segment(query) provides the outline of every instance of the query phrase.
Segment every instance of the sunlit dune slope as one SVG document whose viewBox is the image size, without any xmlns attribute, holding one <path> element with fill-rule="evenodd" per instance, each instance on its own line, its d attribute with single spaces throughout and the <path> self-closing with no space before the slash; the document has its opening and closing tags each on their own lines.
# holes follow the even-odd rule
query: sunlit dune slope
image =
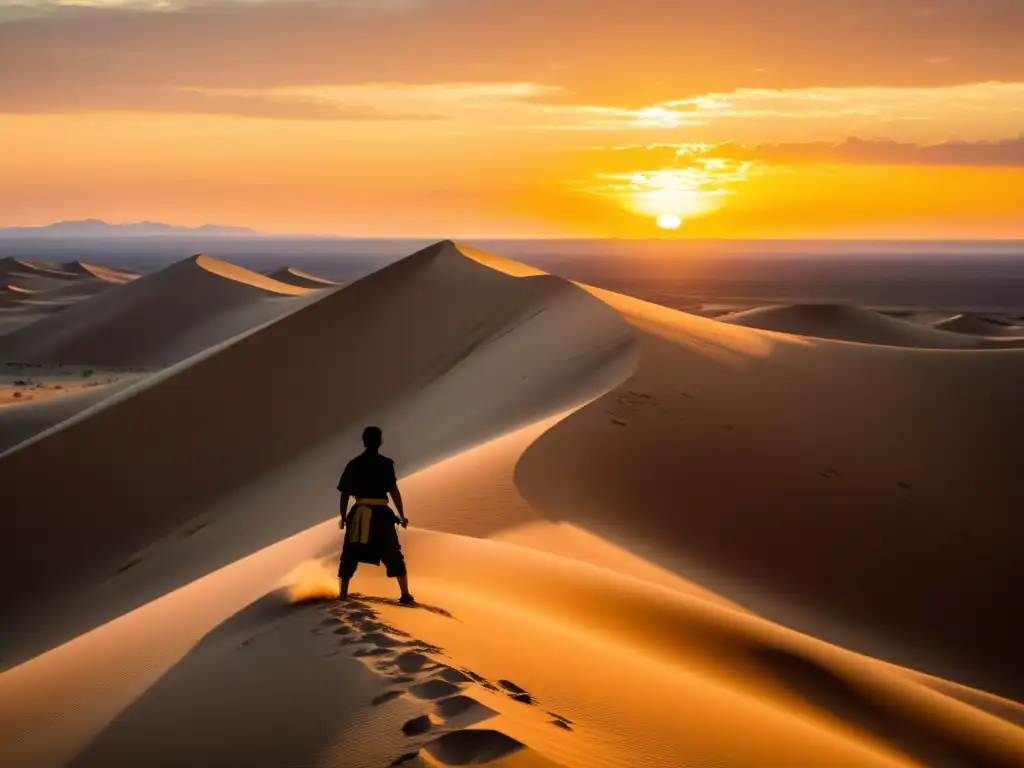
<svg viewBox="0 0 1024 768">
<path fill-rule="evenodd" d="M 335 287 L 340 283 L 316 276 L 295 268 L 289 267 L 284 267 L 268 275 L 271 278 L 290 285 L 310 289 L 321 289 Z"/>
<path fill-rule="evenodd" d="M 933 323 L 932 327 L 943 331 L 981 336 L 996 337 L 1013 337 L 1024 338 L 1024 327 L 997 322 L 980 316 L 968 314 L 962 314 Z"/>
<path fill-rule="evenodd" d="M 1016 448 L 1024 438 L 1024 411 L 1018 405 L 1024 358 L 1020 351 L 931 351 L 848 344 L 775 335 L 684 314 L 592 288 L 641 332 L 641 363 L 634 377 L 542 436 L 525 454 L 516 479 L 527 498 L 552 518 L 582 523 L 630 543 L 638 551 L 769 617 L 846 646 L 993 691 L 1021 698 L 1021 627 L 1011 607 L 1021 603 L 1021 583 L 1015 576 L 1024 529 L 1024 489 L 1018 479 Z"/>
<path fill-rule="evenodd" d="M 0 458 L 0 483 L 5 489 L 5 513 L 0 519 L 1 606 L 8 608 L 37 599 L 65 577 L 68 558 L 74 558 L 79 579 L 109 577 L 135 552 L 232 492 L 263 482 L 258 499 L 276 498 L 291 513 L 275 515 L 277 539 L 316 521 L 337 503 L 334 487 L 342 455 L 354 450 L 365 421 L 377 421 L 389 435 L 389 451 L 406 471 L 527 421 L 594 397 L 624 377 L 634 360 L 632 330 L 613 310 L 566 281 L 547 275 L 518 279 L 478 264 L 449 243 L 442 243 L 400 261 L 232 343 L 127 390 L 99 409 Z M 31 546 L 51 528 L 57 514 L 63 533 L 45 548 Z M 15 576 L 28 571 L 35 575 L 27 586 Z M 117 291 L 145 286 L 147 276 Z M 278 481 L 288 467 L 300 467 Z"/>
<path fill-rule="evenodd" d="M 1000 345 L 1000 342 L 971 338 L 946 332 L 952 329 L 930 328 L 855 306 L 801 304 L 768 306 L 734 313 L 718 317 L 719 321 L 735 325 L 802 336 L 900 347 L 946 349 L 967 349 Z"/>
<path fill-rule="evenodd" d="M 171 364 L 300 306 L 295 300 L 308 294 L 306 290 L 274 281 L 267 277 L 201 254 L 154 273 L 112 288 L 45 319 L 0 338 L 0 359 L 36 362 L 155 367 Z"/>
<path fill-rule="evenodd" d="M 76 260 L 60 264 L 60 268 L 63 272 L 84 277 L 96 277 L 110 282 L 119 283 L 128 282 L 138 277 L 138 274 L 125 270 L 112 267 L 91 264 Z"/>
</svg>

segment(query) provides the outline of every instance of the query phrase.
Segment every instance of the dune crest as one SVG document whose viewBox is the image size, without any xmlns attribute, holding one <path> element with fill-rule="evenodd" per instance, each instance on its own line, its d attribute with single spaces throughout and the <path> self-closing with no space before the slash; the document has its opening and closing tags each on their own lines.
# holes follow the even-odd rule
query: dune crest
<svg viewBox="0 0 1024 768">
<path fill-rule="evenodd" d="M 45 363 L 61 363 L 153 367 L 170 365 L 299 307 L 310 291 L 274 281 L 252 271 L 200 254 L 178 262 L 161 270 L 113 287 L 31 325 L 0 337 L 0 359 Z"/>
<path fill-rule="evenodd" d="M 1001 342 L 966 338 L 948 332 L 949 328 L 927 327 L 859 307 L 829 304 L 799 304 L 767 306 L 723 315 L 716 318 L 721 322 L 763 330 L 824 339 L 900 347 L 939 349 L 967 349 L 1005 345 Z"/>
<path fill-rule="evenodd" d="M 999 337 L 1024 338 L 1024 327 L 997 321 L 971 314 L 960 314 L 953 317 L 933 323 L 930 326 L 939 330 L 956 333 L 987 337 Z"/>
<path fill-rule="evenodd" d="M 301 270 L 291 267 L 284 267 L 273 272 L 269 276 L 270 278 L 286 284 L 302 288 L 311 289 L 321 289 L 337 287 L 340 283 L 310 274 Z"/>
</svg>

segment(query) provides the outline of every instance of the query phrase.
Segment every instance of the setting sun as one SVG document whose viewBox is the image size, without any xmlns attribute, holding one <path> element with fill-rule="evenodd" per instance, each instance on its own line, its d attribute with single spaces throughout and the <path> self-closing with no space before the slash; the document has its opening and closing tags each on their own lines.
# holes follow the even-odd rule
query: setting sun
<svg viewBox="0 0 1024 768">
<path fill-rule="evenodd" d="M 667 230 L 676 230 L 681 226 L 682 220 L 679 216 L 671 214 L 665 214 L 657 217 L 657 225 L 661 228 Z"/>
</svg>

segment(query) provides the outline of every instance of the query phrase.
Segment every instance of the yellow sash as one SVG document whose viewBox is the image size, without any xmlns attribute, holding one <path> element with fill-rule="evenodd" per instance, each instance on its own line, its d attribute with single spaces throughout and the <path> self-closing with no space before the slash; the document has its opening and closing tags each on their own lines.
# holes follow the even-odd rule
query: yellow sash
<svg viewBox="0 0 1024 768">
<path fill-rule="evenodd" d="M 370 527 L 373 506 L 388 506 L 388 499 L 366 498 L 357 498 L 349 526 L 348 540 L 354 543 L 368 543 L 370 532 Z"/>
</svg>

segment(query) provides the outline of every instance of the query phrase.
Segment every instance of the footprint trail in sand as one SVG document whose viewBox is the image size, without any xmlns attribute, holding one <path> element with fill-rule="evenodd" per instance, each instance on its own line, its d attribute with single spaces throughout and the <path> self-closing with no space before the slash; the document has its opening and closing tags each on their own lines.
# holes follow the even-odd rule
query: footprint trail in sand
<svg viewBox="0 0 1024 768">
<path fill-rule="evenodd" d="M 397 605 L 397 601 L 362 597 L 346 602 L 333 602 L 324 609 L 328 616 L 320 625 L 339 637 L 339 645 L 387 680 L 392 686 L 371 700 L 372 706 L 382 706 L 407 694 L 432 709 L 405 722 L 401 730 L 409 741 L 409 750 L 393 759 L 392 766 L 446 766 L 486 764 L 506 765 L 505 759 L 517 755 L 516 765 L 544 768 L 559 765 L 529 750 L 528 745 L 496 729 L 475 727 L 503 714 L 472 697 L 474 688 L 503 693 L 516 702 L 533 706 L 538 703 L 529 692 L 510 680 L 501 679 L 495 683 L 471 670 L 450 665 L 443 649 L 417 639 L 382 620 L 369 603 L 374 602 Z M 530 715 L 562 730 L 573 731 L 571 721 L 555 713 L 539 710 Z M 418 608 L 454 619 L 449 612 L 421 604 Z"/>
</svg>

